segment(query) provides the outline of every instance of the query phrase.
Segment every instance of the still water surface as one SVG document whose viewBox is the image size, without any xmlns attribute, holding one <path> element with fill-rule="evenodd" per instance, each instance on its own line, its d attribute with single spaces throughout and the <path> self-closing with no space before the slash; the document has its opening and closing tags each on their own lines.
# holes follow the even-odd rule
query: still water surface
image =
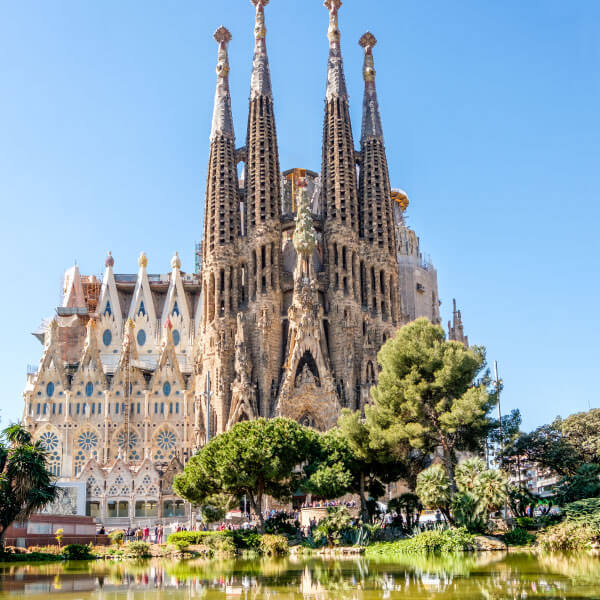
<svg viewBox="0 0 600 600">
<path fill-rule="evenodd" d="M 344 560 L 307 559 L 204 561 L 107 561 L 0 565 L 0 600 L 26 596 L 29 600 L 47 599 L 93 600 L 100 599 L 157 600 L 161 598 L 217 600 L 338 600 L 388 600 L 418 598 L 448 599 L 563 598 L 600 598 L 600 558 L 585 554 L 536 556 L 525 554 L 488 553 L 480 555 L 461 555 L 403 558 L 393 564 L 360 558 Z"/>
</svg>

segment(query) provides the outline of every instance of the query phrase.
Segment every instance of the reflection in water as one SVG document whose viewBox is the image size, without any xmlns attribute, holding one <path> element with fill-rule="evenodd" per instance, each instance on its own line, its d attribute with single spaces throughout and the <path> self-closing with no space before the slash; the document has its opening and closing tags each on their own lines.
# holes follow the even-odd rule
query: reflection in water
<svg viewBox="0 0 600 600">
<path fill-rule="evenodd" d="M 312 600 L 393 600 L 401 598 L 480 598 L 489 599 L 514 598 L 600 598 L 600 559 L 590 555 L 543 555 L 486 553 L 481 555 L 463 554 L 439 556 L 401 557 L 393 564 L 360 558 L 344 560 L 331 560 L 291 558 L 277 560 L 171 561 L 101 561 L 22 565 L 0 565 L 0 599 L 25 595 L 32 600 L 44 597 L 94 600 L 98 599 L 157 600 L 163 597 L 181 599 L 202 598 L 208 600 Z"/>
</svg>

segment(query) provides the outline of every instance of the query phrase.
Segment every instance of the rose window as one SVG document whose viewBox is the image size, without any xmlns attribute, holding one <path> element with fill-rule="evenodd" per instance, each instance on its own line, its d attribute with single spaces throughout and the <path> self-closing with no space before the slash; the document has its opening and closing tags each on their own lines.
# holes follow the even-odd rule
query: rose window
<svg viewBox="0 0 600 600">
<path fill-rule="evenodd" d="M 134 449 L 138 443 L 138 437 L 135 432 L 131 432 L 128 434 L 125 432 L 121 432 L 117 438 L 117 443 L 120 449 L 126 446 L 130 450 Z"/>
<path fill-rule="evenodd" d="M 59 441 L 57 435 L 51 432 L 45 432 L 40 436 L 39 441 L 41 446 L 47 451 L 56 450 L 59 444 Z"/>
<path fill-rule="evenodd" d="M 175 447 L 176 443 L 176 437 L 174 433 L 170 430 L 166 430 L 160 432 L 157 437 L 157 444 L 161 449 L 166 450 L 170 450 Z"/>
<path fill-rule="evenodd" d="M 88 451 L 98 446 L 98 437 L 96 433 L 92 431 L 86 431 L 81 433 L 78 439 L 78 444 L 81 449 L 85 451 Z"/>
<path fill-rule="evenodd" d="M 124 480 L 123 480 L 122 476 L 119 475 L 116 479 L 115 482 L 118 486 L 119 485 L 123 484 Z"/>
<path fill-rule="evenodd" d="M 116 496 L 118 491 L 116 487 L 114 485 L 109 488 L 109 495 L 112 496 Z"/>
<path fill-rule="evenodd" d="M 143 479 L 142 484 L 147 486 L 148 485 L 151 483 L 151 480 L 149 476 L 147 474 Z"/>
</svg>

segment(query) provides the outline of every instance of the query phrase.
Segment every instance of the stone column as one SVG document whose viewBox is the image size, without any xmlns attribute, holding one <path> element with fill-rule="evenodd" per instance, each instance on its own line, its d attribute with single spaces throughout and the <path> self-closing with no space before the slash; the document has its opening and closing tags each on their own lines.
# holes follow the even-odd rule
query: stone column
<svg viewBox="0 0 600 600">
<path fill-rule="evenodd" d="M 222 293 L 222 301 L 224 298 L 224 310 L 221 315 L 224 317 L 230 313 L 230 278 L 231 276 L 229 266 L 223 270 L 224 276 L 223 283 L 224 281 L 224 289 Z"/>
<path fill-rule="evenodd" d="M 267 242 L 266 247 L 266 259 L 265 270 L 264 275 L 266 283 L 266 289 L 272 288 L 271 283 L 271 276 L 272 268 L 271 261 L 272 259 L 271 244 Z"/>
</svg>

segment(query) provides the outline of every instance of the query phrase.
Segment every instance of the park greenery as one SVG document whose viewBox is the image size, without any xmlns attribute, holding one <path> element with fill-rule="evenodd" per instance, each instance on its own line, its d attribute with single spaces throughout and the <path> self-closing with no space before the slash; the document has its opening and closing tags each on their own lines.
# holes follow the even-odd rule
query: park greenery
<svg viewBox="0 0 600 600">
<path fill-rule="evenodd" d="M 170 535 L 166 544 L 180 553 L 193 552 L 214 556 L 248 551 L 273 556 L 287 553 L 290 545 L 301 544 L 310 547 L 371 544 L 369 554 L 383 556 L 423 552 L 444 552 L 473 549 L 478 533 L 501 533 L 491 516 L 509 507 L 513 520 L 502 533 L 506 544 L 524 546 L 534 543 L 547 550 L 587 548 L 600 541 L 600 408 L 569 416 L 526 433 L 520 431 L 521 416 L 516 410 L 498 420 L 492 416 L 502 387 L 489 378 L 484 349 L 446 340 L 442 328 L 420 319 L 404 327 L 381 348 L 378 357 L 380 372 L 378 384 L 371 390 L 372 400 L 362 412 L 343 409 L 335 428 L 323 433 L 286 418 L 263 419 L 241 422 L 209 441 L 186 465 L 174 482 L 174 489 L 183 498 L 195 504 L 207 525 L 222 520 L 228 510 L 246 503 L 258 523 L 254 529 L 227 532 L 181 532 Z M 57 497 L 58 489 L 46 467 L 46 453 L 22 426 L 15 425 L 4 431 L 0 449 L 0 539 L 14 519 L 23 519 Z M 330 501 L 350 494 L 359 499 L 358 515 L 352 515 L 345 506 L 333 506 L 309 534 L 300 535 L 298 522 L 283 513 L 264 519 L 265 496 L 286 504 L 299 492 Z M 527 489 L 522 474 L 533 465 L 561 478 L 551 498 L 538 498 Z M 386 502 L 394 517 L 385 533 L 378 521 L 378 500 L 384 497 L 387 485 L 401 480 L 409 490 Z M 109 537 L 121 556 L 146 556 L 151 550 L 145 542 L 124 543 L 124 532 L 116 530 Z M 423 508 L 437 511 L 436 521 L 426 529 L 419 523 Z M 84 557 L 89 547 L 59 549 L 57 553 L 64 557 Z M 561 516 L 549 512 L 554 503 L 563 507 Z M 495 456 L 500 468 L 490 468 L 489 456 Z"/>
<path fill-rule="evenodd" d="M 332 511 L 315 531 L 311 543 L 337 545 L 353 538 L 349 530 L 374 522 L 377 508 L 376 500 L 382 498 L 387 484 L 403 480 L 410 491 L 390 500 L 387 506 L 396 513 L 392 526 L 404 535 L 412 536 L 423 507 L 440 511 L 441 525 L 474 534 L 493 530 L 489 515 L 509 507 L 516 519 L 506 534 L 507 543 L 525 545 L 533 542 L 535 528 L 555 526 L 558 519 L 548 513 L 553 503 L 564 505 L 584 498 L 600 497 L 600 410 L 558 419 L 529 433 L 520 432 L 521 416 L 516 410 L 498 420 L 492 415 L 502 387 L 490 379 L 484 349 L 446 340 L 443 329 L 421 318 L 399 330 L 381 349 L 378 356 L 380 371 L 378 383 L 371 391 L 372 402 L 361 412 L 344 409 L 335 428 L 323 434 L 283 418 L 239 423 L 207 444 L 189 463 L 175 481 L 175 489 L 183 497 L 205 510 L 223 511 L 246 500 L 257 519 L 259 534 L 265 531 L 261 500 L 266 494 L 280 501 L 290 501 L 294 492 L 300 491 L 318 498 L 333 499 L 352 493 L 360 502 L 358 523 L 340 510 Z M 533 465 L 557 474 L 562 478 L 551 500 L 538 499 L 523 485 L 508 484 L 509 478 L 520 483 L 520 471 Z M 502 469 L 490 468 L 483 458 L 495 453 Z M 565 518 L 569 528 L 581 526 L 581 521 Z M 534 508 L 541 516 L 531 517 Z M 424 537 L 420 543 L 429 548 Z"/>
</svg>

